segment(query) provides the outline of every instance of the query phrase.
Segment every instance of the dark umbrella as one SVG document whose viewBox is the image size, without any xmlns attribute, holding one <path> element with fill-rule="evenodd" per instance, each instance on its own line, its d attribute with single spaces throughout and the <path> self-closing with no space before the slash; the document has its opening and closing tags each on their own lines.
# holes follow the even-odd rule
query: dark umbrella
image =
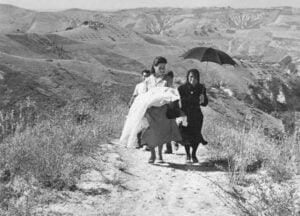
<svg viewBox="0 0 300 216">
<path fill-rule="evenodd" d="M 229 55 L 224 52 L 220 50 L 215 49 L 210 47 L 196 47 L 189 50 L 181 56 L 185 59 L 189 59 L 189 58 L 198 60 L 201 62 L 214 62 L 221 65 L 225 64 L 236 65 L 236 63 Z"/>
</svg>

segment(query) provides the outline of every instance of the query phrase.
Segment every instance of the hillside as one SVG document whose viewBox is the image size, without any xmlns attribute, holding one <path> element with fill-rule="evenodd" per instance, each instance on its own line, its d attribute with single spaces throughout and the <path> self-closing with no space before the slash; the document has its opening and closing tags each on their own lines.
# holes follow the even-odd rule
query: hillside
<svg viewBox="0 0 300 216">
<path fill-rule="evenodd" d="M 35 11 L 28 10 L 20 8 L 10 5 L 0 4 L 0 23 L 1 21 L 0 33 L 17 32 L 23 32 L 27 31 L 30 27 L 36 13 Z"/>
<path fill-rule="evenodd" d="M 211 106 L 215 111 L 225 115 L 230 119 L 237 119 L 242 120 L 248 115 L 255 115 L 267 122 L 266 125 L 282 128 L 279 124 L 269 123 L 277 120 L 267 114 L 277 111 L 282 112 L 291 108 L 298 109 L 297 96 L 288 99 L 298 91 L 296 85 L 291 83 L 299 71 L 300 33 L 298 21 L 299 11 L 289 8 L 250 9 L 214 8 L 182 9 L 174 8 L 154 9 L 139 9 L 123 10 L 115 12 L 105 12 L 74 9 L 56 12 L 37 12 L 6 5 L 0 5 L 1 15 L 0 20 L 3 24 L 0 28 L 0 44 L 3 73 L 16 72 L 40 84 L 39 80 L 51 86 L 44 89 L 44 93 L 53 95 L 63 102 L 73 94 L 79 94 L 81 98 L 87 97 L 88 92 L 97 92 L 98 86 L 116 86 L 116 90 L 127 89 L 123 99 L 127 100 L 138 78 L 135 74 L 151 65 L 154 56 L 161 55 L 166 56 L 169 61 L 168 68 L 173 70 L 178 79 L 184 80 L 185 72 L 193 66 L 201 70 L 201 81 L 206 84 L 212 101 Z M 223 50 L 234 57 L 239 63 L 239 67 L 222 66 L 211 63 L 207 64 L 192 60 L 184 60 L 179 57 L 184 51 L 196 46 L 210 46 Z M 258 109 L 260 114 L 253 114 L 253 109 Z M 288 62 L 280 63 L 287 58 L 291 58 Z M 12 13 L 15 17 L 14 21 L 10 20 Z M 60 74 L 71 74 L 73 78 L 68 75 L 64 77 Z M 81 86 L 76 91 L 76 86 Z"/>
<path fill-rule="evenodd" d="M 109 44 L 141 42 L 141 40 L 145 40 L 149 43 L 160 44 L 172 41 L 171 45 L 182 46 L 181 42 L 187 46 L 192 46 L 196 43 L 203 43 L 216 46 L 234 55 L 243 55 L 248 54 L 256 56 L 262 56 L 263 60 L 268 61 L 278 61 L 286 55 L 291 55 L 297 63 L 299 60 L 299 41 L 300 37 L 299 28 L 299 10 L 291 8 L 249 9 L 215 8 L 181 9 L 168 8 L 160 9 L 138 9 L 124 10 L 115 12 L 89 11 L 77 9 L 72 9 L 59 12 L 36 12 L 22 9 L 6 5 L 2 5 L 0 8 L 3 12 L 0 18 L 1 23 L 0 32 L 5 33 L 19 32 L 28 33 L 58 33 L 59 35 L 86 42 L 90 42 L 101 43 L 101 41 Z M 94 29 L 92 23 L 98 23 L 101 27 Z M 12 13 L 16 19 L 12 20 L 9 18 Z M 141 38 L 141 34 L 145 34 L 149 36 Z M 153 39 L 148 39 L 150 35 Z M 137 35 L 133 32 L 140 33 Z"/>
<path fill-rule="evenodd" d="M 243 9 L 221 8 L 179 9 L 167 9 L 160 9 L 124 10 L 117 14 L 109 14 L 112 20 L 122 26 L 136 31 L 152 35 L 162 35 L 167 37 L 184 39 L 188 44 L 187 40 L 196 40 L 200 42 L 213 42 L 214 45 L 233 54 L 252 55 L 262 56 L 265 60 L 272 61 L 278 61 L 286 55 L 291 55 L 296 58 L 299 56 L 299 47 L 300 31 L 298 19 L 299 14 L 299 10 L 291 10 L 287 15 L 287 8 L 259 9 Z M 277 56 L 273 54 L 273 50 L 277 50 Z"/>
<path fill-rule="evenodd" d="M 281 7 L 260 9 L 206 8 L 183 9 L 179 8 L 143 8 L 115 11 L 93 11 L 77 9 L 48 12 L 41 12 L 0 4 L 0 215 L 138 215 L 192 215 L 266 215 L 299 215 L 299 174 L 300 154 L 299 141 L 300 89 L 300 9 Z M 185 159 L 185 148 L 179 145 L 179 150 L 172 142 L 173 154 L 163 154 L 164 161 L 156 160 L 154 164 L 147 163 L 150 153 L 139 149 L 124 148 L 115 138 L 119 138 L 128 112 L 128 102 L 136 84 L 141 81 L 140 72 L 145 69 L 150 69 L 155 56 L 164 56 L 168 59 L 167 69 L 175 73 L 174 87 L 186 82 L 186 74 L 189 69 L 196 68 L 200 71 L 200 82 L 206 86 L 209 101 L 208 106 L 202 109 L 204 116 L 203 134 L 209 145 L 200 145 L 197 153 L 200 163 L 191 163 Z M 216 48 L 228 53 L 237 65 L 221 65 L 211 62 L 203 62 L 193 59 L 183 59 L 182 54 L 192 48 L 201 46 Z"/>
<path fill-rule="evenodd" d="M 136 82 L 137 76 L 133 73 L 126 73 L 123 71 L 110 69 L 99 63 L 93 64 L 85 62 L 70 60 L 57 60 L 39 59 L 37 60 L 29 58 L 13 56 L 2 53 L 0 53 L 1 65 L 0 64 L 1 77 L 0 81 L 1 95 L 0 109 L 16 106 L 29 97 L 34 101 L 42 108 L 53 108 L 61 106 L 71 100 L 100 100 L 103 95 L 104 86 L 106 91 L 111 94 L 116 90 L 123 92 L 123 99 L 129 97 L 131 90 L 131 86 Z"/>
</svg>

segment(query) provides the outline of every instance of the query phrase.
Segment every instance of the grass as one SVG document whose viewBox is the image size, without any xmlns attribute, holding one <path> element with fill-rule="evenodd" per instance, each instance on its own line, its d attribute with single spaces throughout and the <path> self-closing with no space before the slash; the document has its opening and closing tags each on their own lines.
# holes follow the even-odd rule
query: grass
<svg viewBox="0 0 300 216">
<path fill-rule="evenodd" d="M 211 161 L 216 164 L 225 162 L 229 180 L 229 189 L 225 189 L 222 186 L 218 185 L 224 193 L 222 194 L 224 202 L 232 207 L 236 211 L 237 215 L 246 216 L 279 216 L 283 215 L 290 216 L 299 215 L 300 211 L 299 204 L 299 198 L 297 194 L 297 185 L 294 185 L 293 179 L 299 172 L 299 161 L 300 155 L 299 138 L 299 134 L 295 133 L 292 136 L 286 135 L 278 139 L 266 136 L 263 128 L 257 125 L 247 126 L 231 122 L 226 122 L 221 119 L 213 119 L 207 125 L 204 130 L 204 134 L 210 139 L 209 152 Z"/>
<path fill-rule="evenodd" d="M 28 118 L 22 114 L 24 109 L 34 108 L 31 103 L 24 106 L 18 111 L 18 115 L 11 114 L 17 111 L 10 111 L 9 114 L 1 114 L 6 117 L 1 119 L 2 142 L 0 144 L 0 171 L 8 171 L 10 175 L 8 182 L 0 182 L 0 193 L 4 197 L 0 197 L 0 203 L 2 203 L 2 210 L 8 212 L 15 212 L 14 208 L 9 204 L 15 199 L 23 196 L 27 193 L 34 193 L 35 188 L 47 188 L 57 190 L 72 190 L 77 181 L 87 164 L 85 164 L 85 158 L 92 157 L 94 153 L 102 152 L 101 144 L 106 142 L 108 138 L 115 136 L 120 131 L 123 124 L 121 121 L 123 118 L 127 109 L 125 104 L 120 103 L 118 97 L 114 96 L 98 104 L 80 103 L 71 103 L 61 109 L 50 114 L 36 115 L 34 119 Z M 11 195 L 16 194 L 15 183 L 15 179 L 23 179 L 30 185 L 37 186 L 25 191 L 18 192 L 16 197 Z M 18 215 L 17 212 L 10 215 Z"/>
<path fill-rule="evenodd" d="M 15 109 L 8 110 L 0 112 L 0 142 L 7 136 L 16 132 L 16 131 L 20 131 L 28 127 L 32 127 L 36 120 L 36 106 L 34 102 L 29 99 L 31 98 L 26 98 L 26 100 L 24 101 Z"/>
<path fill-rule="evenodd" d="M 115 96 L 94 104 L 86 102 L 71 103 L 64 107 L 50 114 L 39 115 L 34 104 L 29 99 L 20 107 L 18 111 L 14 110 L 1 115 L 1 126 L 2 140 L 0 144 L 0 171 L 9 171 L 10 175 L 8 180 L 0 180 L 0 215 L 30 215 L 31 210 L 41 193 L 39 189 L 44 188 L 54 190 L 73 190 L 79 177 L 85 168 L 89 166 L 86 162 L 86 157 L 92 157 L 95 152 L 102 154 L 101 144 L 107 141 L 106 139 L 114 136 L 121 131 L 127 108 L 125 104 L 121 103 L 119 98 Z M 210 142 L 209 147 L 210 160 L 216 164 L 224 161 L 227 165 L 228 175 L 230 182 L 230 190 L 225 190 L 226 201 L 241 215 L 253 216 L 274 215 L 294 215 L 298 214 L 296 187 L 289 182 L 299 171 L 300 148 L 298 144 L 299 138 L 296 133 L 291 136 L 284 136 L 279 139 L 266 136 L 264 128 L 257 125 L 246 125 L 212 117 L 204 127 L 204 133 Z M 114 185 L 119 185 L 123 182 L 118 176 L 114 176 L 110 179 L 106 179 L 107 183 Z M 125 164 L 120 163 L 118 169 L 122 171 L 126 170 Z"/>
<path fill-rule="evenodd" d="M 300 211 L 299 204 L 300 204 L 299 199 L 295 185 L 287 183 L 282 183 L 278 184 L 269 179 L 264 176 L 259 176 L 252 180 L 251 184 L 247 187 L 240 187 L 236 185 L 232 185 L 231 190 L 225 190 L 221 188 L 224 193 L 218 193 L 219 197 L 223 198 L 223 201 L 228 205 L 232 207 L 234 211 L 237 215 L 246 216 L 298 216 Z"/>
<path fill-rule="evenodd" d="M 219 119 L 215 119 L 209 122 L 204 129 L 204 134 L 210 139 L 209 152 L 211 161 L 226 161 L 229 169 L 235 178 L 231 179 L 237 182 L 242 181 L 244 176 L 249 172 L 253 172 L 261 168 L 269 172 L 275 182 L 286 181 L 299 172 L 299 163 L 300 149 L 298 144 L 296 135 L 290 136 L 284 136 L 281 140 L 277 140 L 264 134 L 264 128 L 253 125 L 247 128 L 245 125 L 232 123 Z"/>
</svg>

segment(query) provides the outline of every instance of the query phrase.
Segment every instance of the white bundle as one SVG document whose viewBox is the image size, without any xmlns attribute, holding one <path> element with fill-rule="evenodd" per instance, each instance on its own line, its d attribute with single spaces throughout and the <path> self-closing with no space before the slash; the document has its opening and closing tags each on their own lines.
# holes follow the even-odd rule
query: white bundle
<svg viewBox="0 0 300 216">
<path fill-rule="evenodd" d="M 173 101 L 179 100 L 180 98 L 178 91 L 175 89 L 167 87 L 156 87 L 151 89 L 147 92 L 143 94 L 138 95 L 135 99 L 130 109 L 125 122 L 120 139 L 120 144 L 129 147 L 134 147 L 137 142 L 137 134 L 141 131 L 149 126 L 148 120 L 144 117 L 147 109 L 153 106 L 158 107 L 162 106 Z"/>
</svg>

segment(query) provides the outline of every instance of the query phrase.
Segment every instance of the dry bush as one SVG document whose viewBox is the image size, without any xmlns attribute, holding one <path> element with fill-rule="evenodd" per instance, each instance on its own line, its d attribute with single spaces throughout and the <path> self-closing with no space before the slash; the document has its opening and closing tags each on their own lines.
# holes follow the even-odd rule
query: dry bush
<svg viewBox="0 0 300 216">
<path fill-rule="evenodd" d="M 272 179 L 269 179 L 264 176 L 259 176 L 252 180 L 250 185 L 247 187 L 241 187 L 233 184 L 229 190 L 225 190 L 222 188 L 223 193 L 218 193 L 219 197 L 221 197 L 225 203 L 233 208 L 237 215 L 246 216 L 298 216 L 300 213 L 299 203 L 299 199 L 296 188 L 294 185 L 286 183 L 274 183 Z"/>
<path fill-rule="evenodd" d="M 285 181 L 290 179 L 295 175 L 299 174 L 300 168 L 300 148 L 299 143 L 297 140 L 296 134 L 293 135 L 289 137 L 287 137 L 276 143 L 275 147 L 272 152 L 271 156 L 273 156 L 267 162 L 266 167 L 267 165 L 267 170 L 269 174 L 273 179 L 276 182 L 280 182 Z"/>
<path fill-rule="evenodd" d="M 254 126 L 246 129 L 246 127 L 242 125 L 236 125 L 233 123 L 229 123 L 219 119 L 215 119 L 209 123 L 208 123 L 205 129 L 204 134 L 208 137 L 210 142 L 209 146 L 210 160 L 213 162 L 218 162 L 222 161 L 226 163 L 230 172 L 231 180 L 238 183 L 242 183 L 247 172 L 252 172 L 257 170 L 262 167 L 270 173 L 274 180 L 279 182 L 291 179 L 294 175 L 298 173 L 299 161 L 296 160 L 300 155 L 299 147 L 295 137 L 285 137 L 281 140 L 275 140 L 264 135 L 262 127 Z"/>
<path fill-rule="evenodd" d="M 124 117 L 127 107 L 121 103 L 118 97 L 114 96 L 101 104 L 93 105 L 86 103 L 72 103 L 57 111 L 47 115 L 44 114 L 38 117 L 34 124 L 29 127 L 24 127 L 22 121 L 18 123 L 14 120 L 15 130 L 10 132 L 3 140 L 0 144 L 0 170 L 7 170 L 11 173 L 10 182 L 17 178 L 28 179 L 35 178 L 39 187 L 51 188 L 59 190 L 66 189 L 72 189 L 85 166 L 85 158 L 93 155 L 93 153 L 101 152 L 101 143 L 105 143 L 107 138 L 114 136 L 120 131 L 123 124 L 121 121 Z M 14 192 L 14 188 L 11 193 L 7 193 L 0 201 L 1 203 L 7 202 L 15 197 L 10 197 Z M 0 186 L 7 184 L 0 182 Z"/>
<path fill-rule="evenodd" d="M 34 124 L 36 120 L 37 116 L 37 109 L 35 103 L 28 98 L 26 98 L 26 99 L 17 105 L 16 108 L 8 110 L 2 111 L 0 111 L 0 142 L 7 136 L 12 134 L 17 131 L 21 131 L 28 127 L 32 127 Z"/>
<path fill-rule="evenodd" d="M 34 198 L 35 200 L 37 190 L 34 187 L 23 180 L 19 178 L 15 180 L 14 181 L 14 182 L 6 185 L 0 184 L 0 216 L 30 216 L 31 214 L 31 210 L 34 204 Z"/>
<path fill-rule="evenodd" d="M 299 171 L 299 160 L 300 152 L 296 134 L 292 136 L 286 136 L 279 139 L 271 138 L 264 135 L 263 128 L 256 126 L 246 128 L 245 126 L 227 122 L 219 119 L 214 119 L 207 125 L 204 133 L 210 140 L 209 150 L 210 156 L 210 160 L 215 163 L 222 161 L 226 163 L 230 185 L 230 189 L 226 189 L 216 183 L 223 192 L 219 194 L 223 198 L 224 202 L 234 208 L 239 216 L 293 216 L 300 215 L 299 206 L 299 198 L 297 194 L 296 187 L 290 181 Z"/>
<path fill-rule="evenodd" d="M 218 120 L 214 122 L 213 120 L 214 124 L 209 124 L 206 128 L 205 134 L 210 140 L 209 148 L 210 158 L 211 161 L 216 162 L 224 161 L 230 171 L 231 176 L 233 180 L 239 182 L 243 180 L 245 175 L 247 171 L 256 169 L 260 167 L 267 159 L 267 155 L 265 153 L 269 146 L 261 144 L 265 142 L 264 136 L 260 134 L 258 130 L 254 128 L 248 131 L 243 128 L 236 127 L 231 123 L 223 122 L 222 120 Z"/>
</svg>

